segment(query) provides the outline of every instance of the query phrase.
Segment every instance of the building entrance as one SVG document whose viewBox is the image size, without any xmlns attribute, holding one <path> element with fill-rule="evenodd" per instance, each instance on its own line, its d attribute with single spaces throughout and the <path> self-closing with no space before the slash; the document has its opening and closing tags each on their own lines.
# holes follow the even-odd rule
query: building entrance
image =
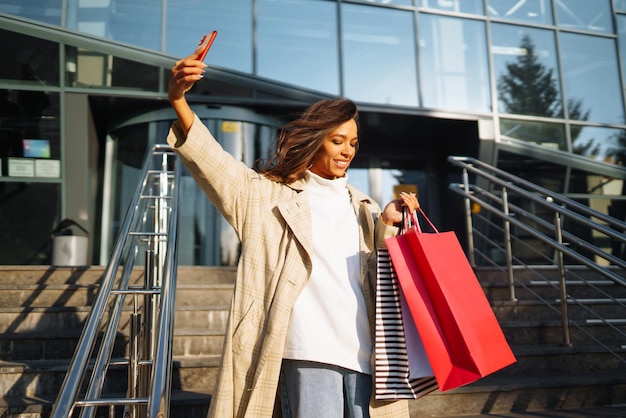
<svg viewBox="0 0 626 418">
<path fill-rule="evenodd" d="M 348 172 L 349 182 L 369 195 L 382 206 L 391 200 L 403 189 L 416 192 L 425 211 L 441 230 L 463 230 L 462 202 L 448 191 L 448 183 L 459 180 L 460 176 L 446 160 L 450 154 L 476 156 L 478 148 L 477 121 L 462 121 L 365 111 L 360 114 L 360 149 Z M 106 150 L 105 183 L 103 187 L 103 202 L 109 202 L 110 207 L 103 209 L 101 251 L 101 262 L 105 262 L 115 238 L 116 230 L 126 212 L 126 206 L 138 179 L 138 171 L 145 152 L 155 143 L 163 143 L 174 116 L 170 112 L 157 111 L 132 119 L 141 123 L 122 124 L 110 133 Z M 222 218 L 190 176 L 186 173 L 181 185 L 180 255 L 179 262 L 183 265 L 235 265 L 238 258 L 239 245 L 233 230 Z M 196 112 L 226 150 L 249 166 L 258 158 L 266 158 L 275 141 L 275 120 L 246 109 L 225 106 L 218 108 L 199 108 Z"/>
<path fill-rule="evenodd" d="M 363 189 L 382 205 L 392 199 L 394 187 L 398 190 L 401 185 L 417 188 L 417 194 L 423 209 L 440 230 L 449 230 L 464 231 L 463 202 L 448 189 L 449 183 L 461 181 L 461 173 L 447 162 L 447 158 L 451 155 L 478 157 L 479 146 L 478 125 L 477 120 L 461 120 L 412 115 L 371 112 L 366 110 L 360 112 L 361 120 L 361 146 L 349 174 L 356 170 L 369 170 L 370 187 Z"/>
</svg>

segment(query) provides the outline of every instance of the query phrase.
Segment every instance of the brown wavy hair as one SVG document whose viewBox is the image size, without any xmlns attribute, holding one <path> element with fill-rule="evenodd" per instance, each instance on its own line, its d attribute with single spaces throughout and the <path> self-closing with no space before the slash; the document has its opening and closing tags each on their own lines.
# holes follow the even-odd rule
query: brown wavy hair
<svg viewBox="0 0 626 418">
<path fill-rule="evenodd" d="M 275 181 L 288 184 L 304 177 L 308 167 L 312 164 L 313 160 L 328 134 L 342 124 L 352 119 L 357 123 L 357 131 L 359 124 L 357 107 L 350 99 L 344 98 L 324 99 L 315 103 L 305 110 L 299 117 L 280 128 L 273 157 L 268 160 L 259 159 L 254 164 L 254 169 L 258 172 Z"/>
</svg>

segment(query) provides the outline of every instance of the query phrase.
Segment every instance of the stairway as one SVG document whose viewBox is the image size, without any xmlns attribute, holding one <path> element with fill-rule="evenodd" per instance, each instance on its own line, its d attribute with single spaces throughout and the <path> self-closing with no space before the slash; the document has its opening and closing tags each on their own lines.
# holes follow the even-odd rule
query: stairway
<svg viewBox="0 0 626 418">
<path fill-rule="evenodd" d="M 626 411 L 612 409 L 605 415 L 591 415 L 607 406 L 626 405 L 626 366 L 575 330 L 571 330 L 572 347 L 563 347 L 559 315 L 533 300 L 522 288 L 517 289 L 518 302 L 509 302 L 505 276 L 495 270 L 481 269 L 478 274 L 518 360 L 514 365 L 465 387 L 442 393 L 436 392 L 410 403 L 412 417 L 501 416 L 589 416 L 626 417 Z M 5 395 L 0 402 L 0 416 L 8 418 L 34 418 L 47 417 L 62 381 L 104 269 L 100 266 L 83 269 L 0 266 L 0 391 Z M 178 276 L 172 407 L 171 417 L 205 417 L 210 399 L 209 390 L 215 382 L 235 273 L 233 268 L 199 267 L 180 267 Z M 556 300 L 555 290 L 544 284 L 536 283 L 532 272 L 519 271 L 515 277 L 548 299 Z M 121 369 L 106 387 L 110 393 L 121 393 L 126 386 L 125 375 Z M 626 289 L 599 282 L 613 295 L 626 299 Z M 114 356 L 123 355 L 126 345 L 126 331 L 123 327 Z M 598 324 L 584 324 L 590 331 L 608 338 L 608 332 Z M 585 298 L 582 287 L 570 283 L 569 294 Z M 565 415 L 565 410 L 582 408 L 580 415 Z M 598 302 L 603 310 L 610 313 L 611 304 Z M 570 312 L 572 319 L 583 315 L 572 307 Z M 622 347 L 626 342 L 613 340 L 610 344 Z"/>
<path fill-rule="evenodd" d="M 84 269 L 0 266 L 0 393 L 5 394 L 0 401 L 0 415 L 4 418 L 32 418 L 47 417 L 61 385 L 77 343 L 85 319 L 97 291 L 97 285 L 104 272 L 103 266 Z M 236 271 L 232 268 L 180 267 L 178 277 L 174 346 L 172 417 L 206 417 L 210 397 L 209 392 L 215 381 Z M 106 388 L 109 393 L 121 395 L 126 387 L 126 377 L 123 370 L 111 372 L 112 378 Z M 124 312 L 121 322 L 123 326 L 113 356 L 123 356 L 127 347 L 128 317 Z M 141 279 L 140 271 L 133 279 L 138 283 Z"/>
</svg>

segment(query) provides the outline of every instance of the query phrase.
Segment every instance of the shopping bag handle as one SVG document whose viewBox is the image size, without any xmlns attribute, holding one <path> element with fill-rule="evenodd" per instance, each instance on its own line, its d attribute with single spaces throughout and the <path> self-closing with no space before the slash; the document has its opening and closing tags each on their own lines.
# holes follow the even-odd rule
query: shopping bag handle
<svg viewBox="0 0 626 418">
<path fill-rule="evenodd" d="M 406 232 L 413 224 L 417 229 L 418 233 L 422 234 L 422 230 L 417 216 L 417 211 L 410 211 L 405 207 L 402 212 L 402 221 L 403 231 L 400 233 Z M 418 212 L 424 217 L 435 233 L 439 234 L 439 232 L 432 222 L 425 213 L 421 207 L 419 207 Z M 408 212 L 411 216 L 406 216 Z"/>
<path fill-rule="evenodd" d="M 439 234 L 439 232 L 438 230 L 431 221 L 425 213 L 421 207 L 418 209 L 421 214 L 426 220 L 435 233 Z M 419 227 L 419 223 L 417 223 L 418 227 L 418 231 L 421 233 L 422 232 L 420 228 Z"/>
</svg>

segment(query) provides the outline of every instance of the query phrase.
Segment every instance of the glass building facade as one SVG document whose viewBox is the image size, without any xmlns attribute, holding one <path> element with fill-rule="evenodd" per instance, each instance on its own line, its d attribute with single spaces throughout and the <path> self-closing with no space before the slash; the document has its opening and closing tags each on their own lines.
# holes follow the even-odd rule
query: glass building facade
<svg viewBox="0 0 626 418">
<path fill-rule="evenodd" d="M 626 0 L 204 0 L 0 0 L 0 50 L 4 58 L 0 70 L 0 264 L 49 264 L 51 247 L 50 232 L 62 218 L 72 218 L 89 230 L 93 264 L 105 263 L 119 224 L 136 185 L 139 168 L 147 147 L 163 141 L 174 116 L 166 100 L 168 72 L 174 61 L 189 54 L 206 31 L 218 30 L 217 38 L 205 61 L 209 66 L 206 77 L 188 94 L 196 112 L 228 150 L 249 164 L 270 152 L 277 125 L 320 97 L 347 96 L 357 102 L 361 110 L 361 149 L 349 173 L 349 180 L 384 205 L 399 184 L 417 188 L 423 206 L 443 229 L 462 229 L 461 205 L 446 190 L 457 174 L 445 162 L 448 155 L 471 155 L 625 220 L 623 161 L 626 157 L 626 127 L 624 97 L 626 69 Z M 183 183 L 182 264 L 232 264 L 236 258 L 237 240 L 188 176 Z"/>
</svg>

